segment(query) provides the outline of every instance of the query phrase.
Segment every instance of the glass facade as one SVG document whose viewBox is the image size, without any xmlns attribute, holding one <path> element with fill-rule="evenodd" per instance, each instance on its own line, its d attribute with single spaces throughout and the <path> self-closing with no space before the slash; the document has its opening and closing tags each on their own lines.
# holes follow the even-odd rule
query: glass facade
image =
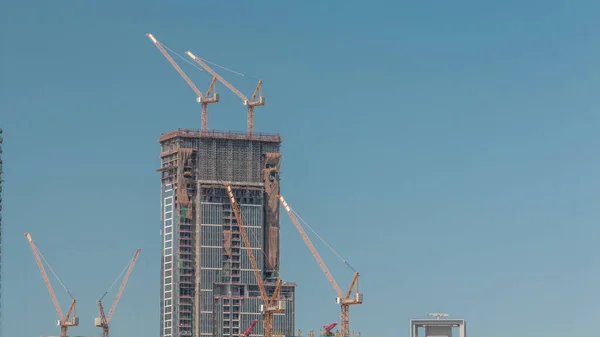
<svg viewBox="0 0 600 337">
<path fill-rule="evenodd" d="M 223 185 L 225 181 L 233 185 L 240 208 L 250 246 L 269 293 L 274 291 L 279 259 L 279 227 L 278 206 L 272 202 L 279 189 L 279 180 L 269 182 L 266 174 L 274 170 L 268 162 L 279 159 L 279 142 L 271 140 L 203 138 L 186 130 L 185 137 L 161 138 L 161 230 L 163 248 L 161 275 L 161 337 L 238 337 L 254 319 L 260 320 L 250 336 L 258 337 L 263 335 L 261 307 L 262 301 L 253 269 Z M 295 283 L 283 283 L 280 299 L 286 302 L 286 312 L 274 316 L 274 335 L 292 335 L 295 327 Z"/>
<path fill-rule="evenodd" d="M 178 234 L 174 230 L 174 219 L 173 215 L 174 197 L 174 191 L 172 183 L 162 187 L 162 230 L 161 230 L 163 246 L 162 260 L 161 291 L 161 336 L 168 337 L 177 336 L 175 331 L 173 331 L 173 320 L 177 313 L 173 299 L 174 284 L 173 280 L 174 276 L 173 263 L 174 263 L 173 250 L 173 236 Z"/>
</svg>

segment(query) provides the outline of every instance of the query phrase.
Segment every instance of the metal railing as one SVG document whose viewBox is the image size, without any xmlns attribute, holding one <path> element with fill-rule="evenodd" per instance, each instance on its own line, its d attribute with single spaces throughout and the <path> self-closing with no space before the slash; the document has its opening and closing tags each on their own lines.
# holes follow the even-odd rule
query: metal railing
<svg viewBox="0 0 600 337">
<path fill-rule="evenodd" d="M 249 134 L 244 132 L 230 131 L 217 131 L 213 130 L 209 131 L 202 131 L 199 129 L 195 129 L 179 128 L 179 129 L 162 134 L 159 139 L 160 142 L 176 137 L 210 138 L 242 140 L 254 140 L 276 142 L 281 142 L 281 137 L 279 134 L 263 133 L 257 133 Z"/>
</svg>

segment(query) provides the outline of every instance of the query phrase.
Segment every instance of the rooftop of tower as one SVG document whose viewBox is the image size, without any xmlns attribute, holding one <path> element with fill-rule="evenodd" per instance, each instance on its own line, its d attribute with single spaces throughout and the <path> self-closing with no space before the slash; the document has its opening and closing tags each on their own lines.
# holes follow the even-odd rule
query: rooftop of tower
<svg viewBox="0 0 600 337">
<path fill-rule="evenodd" d="M 193 129 L 181 128 L 179 129 L 162 134 L 159 138 L 159 142 L 163 142 L 177 137 L 194 138 L 226 139 L 237 140 L 251 140 L 265 142 L 281 143 L 282 139 L 279 134 L 255 133 L 249 134 L 245 132 L 227 131 L 202 131 L 198 129 Z"/>
</svg>

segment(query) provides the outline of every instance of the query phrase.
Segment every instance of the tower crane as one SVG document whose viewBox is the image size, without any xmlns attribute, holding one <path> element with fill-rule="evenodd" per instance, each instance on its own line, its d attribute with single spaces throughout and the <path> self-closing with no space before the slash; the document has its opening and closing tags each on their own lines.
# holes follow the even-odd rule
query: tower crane
<svg viewBox="0 0 600 337">
<path fill-rule="evenodd" d="M 240 208 L 233 194 L 231 186 L 229 184 L 225 184 L 227 194 L 230 200 L 231 206 L 235 215 L 240 233 L 243 239 L 245 248 L 249 258 L 256 280 L 258 284 L 263 302 L 264 303 L 261 307 L 261 311 L 263 312 L 263 321 L 264 337 L 272 337 L 273 323 L 273 317 L 274 313 L 281 313 L 285 311 L 283 307 L 283 302 L 277 300 L 278 298 L 281 287 L 281 279 L 278 279 L 276 285 L 273 295 L 269 297 L 266 291 L 262 276 L 260 272 L 256 259 L 252 251 L 248 237 L 243 224 Z"/>
<path fill-rule="evenodd" d="M 259 320 L 254 319 L 251 323 L 249 327 L 245 330 L 242 333 L 243 336 L 248 337 L 249 337 L 258 321 Z"/>
<path fill-rule="evenodd" d="M 244 105 L 247 106 L 247 131 L 249 135 L 252 135 L 254 130 L 254 107 L 259 106 L 263 106 L 265 103 L 265 99 L 262 95 L 262 80 L 259 80 L 254 92 L 250 100 L 236 88 L 218 74 L 212 69 L 201 59 L 197 57 L 189 51 L 185 51 L 187 55 L 219 81 L 234 93 L 242 100 Z"/>
<path fill-rule="evenodd" d="M 341 337 L 349 337 L 349 306 L 352 305 L 362 304 L 363 298 L 363 294 L 359 292 L 358 285 L 359 272 L 355 271 L 352 281 L 348 290 L 344 293 L 339 286 L 337 282 L 330 272 L 325 263 L 307 235 L 294 213 L 283 197 L 280 194 L 278 197 L 291 220 L 319 265 L 337 294 L 336 303 L 341 305 Z"/>
<path fill-rule="evenodd" d="M 42 260 L 43 258 L 31 237 L 30 233 L 25 233 L 25 236 L 30 246 L 39 269 L 59 318 L 57 325 L 61 328 L 60 337 L 68 337 L 68 328 L 72 326 L 79 326 L 79 318 L 75 316 L 76 299 L 72 295 L 68 289 L 64 289 L 71 298 L 71 303 L 65 317 L 56 297 L 54 290 L 46 273 Z"/>
<path fill-rule="evenodd" d="M 323 326 L 323 330 L 322 331 L 321 336 L 334 336 L 334 334 L 331 330 L 338 324 L 338 322 L 334 322 Z"/>
<path fill-rule="evenodd" d="M 185 81 L 188 85 L 197 95 L 197 102 L 201 103 L 201 131 L 206 132 L 208 129 L 208 104 L 219 102 L 219 96 L 215 89 L 216 77 L 213 77 L 211 82 L 205 94 L 204 94 L 199 90 L 168 53 L 163 46 L 151 33 L 145 34 L 154 44 L 157 48 L 175 69 Z"/>
<path fill-rule="evenodd" d="M 137 249 L 133 257 L 128 264 L 127 269 L 124 276 L 119 289 L 114 299 L 111 307 L 107 315 L 105 315 L 102 300 L 108 293 L 112 287 L 112 285 L 98 301 L 98 306 L 100 318 L 95 318 L 95 326 L 102 328 L 102 337 L 109 337 L 109 326 L 112 316 L 120 298 L 127 283 L 130 275 L 134 267 L 141 249 Z M 116 279 L 114 284 L 116 283 Z"/>
</svg>

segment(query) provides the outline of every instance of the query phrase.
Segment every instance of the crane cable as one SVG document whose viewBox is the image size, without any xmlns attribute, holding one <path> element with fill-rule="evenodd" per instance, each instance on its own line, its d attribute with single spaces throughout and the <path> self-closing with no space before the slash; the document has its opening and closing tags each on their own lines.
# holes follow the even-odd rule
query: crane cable
<svg viewBox="0 0 600 337">
<path fill-rule="evenodd" d="M 57 275 L 51 266 L 47 261 L 41 252 L 35 247 L 36 250 L 38 254 L 49 269 L 51 272 L 53 274 L 65 291 L 71 298 L 72 299 L 74 299 L 73 295 L 71 293 L 66 287 L 59 277 Z"/>
<path fill-rule="evenodd" d="M 157 42 L 168 51 L 174 55 L 178 57 L 187 63 L 198 69 L 200 71 L 204 71 L 203 69 L 196 64 L 193 63 L 187 59 L 183 57 L 179 54 L 174 51 L 167 46 L 161 43 L 161 42 Z"/>
<path fill-rule="evenodd" d="M 114 281 L 111 285 L 102 296 L 100 299 L 101 300 L 103 299 L 121 278 L 131 264 L 132 263 L 132 259 L 125 267 L 119 275 Z"/>
<path fill-rule="evenodd" d="M 183 57 L 159 41 L 158 43 L 167 50 L 183 60 L 196 68 L 201 71 L 205 71 L 202 68 Z M 196 57 L 199 59 L 206 63 L 207 63 L 225 70 L 243 77 L 245 77 L 245 74 L 238 72 L 215 63 L 199 57 Z"/>
<path fill-rule="evenodd" d="M 325 244 L 341 261 L 349 267 L 352 271 L 357 272 L 357 270 L 346 260 L 339 254 L 334 250 L 332 246 L 327 243 L 306 221 L 292 208 L 290 206 L 290 209 L 298 219 L 316 235 L 319 240 Z"/>
</svg>

